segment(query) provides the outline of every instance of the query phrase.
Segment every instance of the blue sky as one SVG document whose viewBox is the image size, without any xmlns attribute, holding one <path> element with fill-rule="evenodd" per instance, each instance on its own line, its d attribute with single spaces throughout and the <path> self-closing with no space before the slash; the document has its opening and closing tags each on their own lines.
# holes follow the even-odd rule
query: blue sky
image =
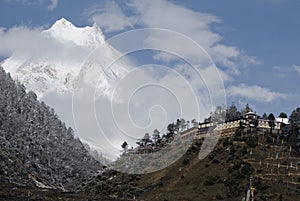
<svg viewBox="0 0 300 201">
<path fill-rule="evenodd" d="M 77 26 L 84 26 L 91 25 L 95 22 L 100 26 L 107 38 L 128 30 L 146 27 L 158 27 L 169 28 L 187 35 L 199 42 L 206 43 L 205 39 L 199 37 L 197 31 L 212 42 L 207 45 L 220 44 L 227 48 L 208 51 L 216 61 L 217 66 L 225 73 L 229 80 L 225 82 L 228 105 L 232 102 L 239 106 L 249 103 L 258 113 L 267 112 L 272 112 L 277 116 L 281 110 L 289 114 L 292 110 L 300 105 L 300 95 L 299 91 L 300 79 L 300 53 L 299 49 L 300 39 L 300 1 L 294 0 L 264 0 L 242 1 L 238 0 L 220 1 L 203 0 L 197 1 L 190 0 L 182 1 L 152 1 L 156 3 L 144 3 L 133 1 L 105 1 L 87 0 L 83 1 L 69 0 L 6 0 L 0 2 L 0 27 L 9 29 L 15 26 L 25 26 L 31 29 L 38 27 L 46 28 L 62 17 L 67 19 Z M 172 24 L 162 24 L 170 22 L 166 20 L 159 21 L 160 14 L 164 18 L 170 16 Z M 0 53 L 1 58 L 8 56 L 3 49 Z M 152 18 L 150 14 L 157 11 L 157 16 Z M 197 22 L 202 23 L 200 28 L 197 28 Z M 217 34 L 217 39 L 212 38 Z"/>
</svg>

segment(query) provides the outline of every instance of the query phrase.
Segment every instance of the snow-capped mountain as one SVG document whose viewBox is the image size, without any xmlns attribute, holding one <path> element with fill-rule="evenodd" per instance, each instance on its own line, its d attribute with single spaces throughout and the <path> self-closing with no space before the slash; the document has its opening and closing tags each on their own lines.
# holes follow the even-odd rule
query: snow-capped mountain
<svg viewBox="0 0 300 201">
<path fill-rule="evenodd" d="M 100 44 L 104 43 L 105 38 L 101 30 L 96 23 L 91 27 L 85 27 L 81 28 L 79 27 L 75 27 L 72 23 L 68 21 L 64 18 L 61 18 L 61 19 L 57 21 L 47 30 L 43 31 L 43 33 L 48 34 L 52 37 L 60 41 L 61 42 L 70 42 L 74 43 L 79 46 L 85 47 L 93 49 L 97 48 Z"/>
<path fill-rule="evenodd" d="M 1 63 L 6 71 L 11 73 L 12 77 L 25 85 L 27 89 L 36 92 L 39 98 L 43 97 L 47 92 L 73 92 L 75 89 L 75 82 L 78 78 L 79 73 L 83 82 L 94 87 L 97 85 L 103 95 L 109 95 L 115 82 L 125 75 L 128 69 L 128 64 L 123 63 L 106 68 L 120 53 L 105 42 L 105 38 L 100 28 L 95 24 L 91 27 L 77 27 L 67 20 L 63 18 L 54 23 L 49 29 L 40 32 L 42 40 L 47 42 L 40 46 L 41 54 L 29 55 L 31 54 L 16 53 Z M 86 59 L 97 47 L 101 46 L 97 53 L 97 59 Z M 46 48 L 44 44 L 49 44 Z M 84 61 L 86 65 L 82 65 Z"/>
</svg>

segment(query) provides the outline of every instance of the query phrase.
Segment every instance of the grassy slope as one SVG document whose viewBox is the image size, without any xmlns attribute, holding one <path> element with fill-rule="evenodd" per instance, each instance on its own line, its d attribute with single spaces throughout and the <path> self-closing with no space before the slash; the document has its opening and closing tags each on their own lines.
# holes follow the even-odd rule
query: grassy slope
<svg viewBox="0 0 300 201">
<path fill-rule="evenodd" d="M 154 190 L 142 193 L 139 197 L 144 200 L 166 200 L 170 201 L 197 200 L 228 200 L 241 200 L 245 193 L 247 187 L 249 175 L 253 176 L 256 190 L 256 200 L 300 200 L 300 192 L 299 185 L 293 185 L 279 182 L 280 179 L 288 179 L 295 182 L 299 181 L 300 175 L 293 178 L 289 178 L 284 174 L 284 170 L 280 169 L 284 176 L 267 176 L 262 179 L 258 178 L 272 170 L 266 168 L 265 160 L 258 162 L 268 153 L 274 153 L 274 146 L 269 146 L 259 145 L 255 148 L 252 148 L 253 152 L 253 156 L 250 160 L 249 150 L 252 149 L 244 143 L 224 143 L 223 139 L 216 147 L 213 153 L 208 157 L 203 160 L 199 160 L 197 156 L 198 152 L 198 147 L 194 146 L 193 151 L 184 155 L 181 159 L 168 168 L 151 174 L 143 175 L 139 181 L 139 187 L 143 188 L 150 185 L 154 182 L 160 182 L 160 186 Z M 253 171 L 248 172 L 247 163 L 252 165 Z M 183 160 L 189 159 L 190 163 L 183 166 Z M 273 168 L 274 173 L 277 169 Z M 283 149 L 279 150 L 283 153 Z M 269 164 L 273 163 L 270 160 Z M 282 164 L 282 161 L 277 162 Z"/>
<path fill-rule="evenodd" d="M 255 201 L 262 200 L 288 200 L 293 201 L 300 200 L 300 166 L 297 170 L 291 168 L 288 170 L 283 165 L 288 156 L 289 164 L 292 160 L 294 165 L 299 158 L 293 158 L 289 156 L 288 146 L 279 142 L 275 142 L 272 144 L 264 144 L 265 140 L 253 138 L 247 140 L 249 143 L 234 141 L 231 139 L 224 139 L 220 140 L 213 152 L 203 160 L 198 160 L 198 155 L 201 144 L 201 140 L 199 140 L 177 161 L 169 167 L 153 173 L 141 175 L 131 175 L 120 173 L 110 170 L 85 184 L 84 188 L 86 193 L 91 194 L 96 194 L 113 195 L 117 198 L 136 198 L 147 201 L 157 200 L 162 201 L 190 201 L 213 200 L 241 200 L 246 194 L 248 183 L 248 178 L 252 175 L 256 196 Z M 273 157 L 275 153 L 279 153 L 279 159 L 268 159 L 271 153 Z M 253 156 L 249 156 L 252 149 Z M 281 164 L 280 168 L 277 167 L 278 163 Z M 287 180 L 293 183 L 287 184 Z M 289 177 L 288 173 L 293 173 Z M 257 146 L 254 145 L 259 142 Z"/>
</svg>

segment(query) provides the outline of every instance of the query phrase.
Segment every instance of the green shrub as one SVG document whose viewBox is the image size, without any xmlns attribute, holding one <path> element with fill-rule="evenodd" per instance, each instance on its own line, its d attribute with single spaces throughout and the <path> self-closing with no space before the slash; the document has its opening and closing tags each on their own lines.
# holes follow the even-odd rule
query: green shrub
<svg viewBox="0 0 300 201">
<path fill-rule="evenodd" d="M 251 175 L 254 171 L 254 170 L 251 164 L 249 163 L 245 163 L 243 167 L 241 169 L 241 173 L 246 176 L 247 176 Z"/>
<path fill-rule="evenodd" d="M 203 184 L 207 186 L 209 186 L 213 185 L 219 181 L 220 177 L 216 175 L 217 176 L 208 176 L 204 182 Z"/>
<path fill-rule="evenodd" d="M 214 153 L 210 153 L 208 157 L 209 160 L 213 160 L 215 156 L 215 154 Z"/>
<path fill-rule="evenodd" d="M 212 164 L 219 164 L 221 162 L 219 160 L 215 159 L 212 161 Z"/>
<path fill-rule="evenodd" d="M 240 155 L 242 156 L 247 155 L 247 150 L 244 146 L 240 151 Z"/>
<path fill-rule="evenodd" d="M 191 161 L 187 158 L 185 158 L 182 162 L 183 165 L 188 165 L 190 162 Z"/>
<path fill-rule="evenodd" d="M 224 147 L 231 146 L 232 144 L 232 140 L 231 142 L 230 138 L 225 138 L 223 144 Z"/>
<path fill-rule="evenodd" d="M 238 170 L 241 166 L 242 165 L 238 162 L 234 164 L 233 169 L 234 170 Z"/>
<path fill-rule="evenodd" d="M 253 148 L 257 146 L 257 138 L 253 136 L 249 136 L 251 137 L 248 137 L 246 142 L 249 147 Z"/>
<path fill-rule="evenodd" d="M 224 200 L 224 197 L 218 194 L 216 196 L 217 201 L 218 200 Z"/>
<path fill-rule="evenodd" d="M 203 184 L 207 186 L 211 186 L 215 184 L 215 182 L 209 179 L 205 180 Z"/>
</svg>

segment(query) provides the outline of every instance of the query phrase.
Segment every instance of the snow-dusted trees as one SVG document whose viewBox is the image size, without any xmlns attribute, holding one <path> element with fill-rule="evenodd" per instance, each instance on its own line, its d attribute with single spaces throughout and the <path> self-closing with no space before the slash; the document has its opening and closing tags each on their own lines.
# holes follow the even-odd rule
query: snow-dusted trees
<svg viewBox="0 0 300 201">
<path fill-rule="evenodd" d="M 152 137 L 153 140 L 156 147 L 158 141 L 160 140 L 160 131 L 158 129 L 154 129 Z"/>
<path fill-rule="evenodd" d="M 77 186 L 80 182 L 93 174 L 97 169 L 101 168 L 99 163 L 90 156 L 79 140 L 74 138 L 74 134 L 72 128 L 66 128 L 65 124 L 59 120 L 53 109 L 51 109 L 44 103 L 39 102 L 35 93 L 31 92 L 26 93 L 24 85 L 15 82 L 0 66 L 0 135 L 1 153 L 7 153 L 6 160 L 18 161 L 20 165 L 28 172 L 38 178 L 46 185 L 62 186 L 71 188 Z M 22 183 L 18 177 L 13 178 L 13 172 L 9 162 L 0 163 L 0 169 L 4 170 L 8 173 L 2 177 L 6 177 L 15 182 Z"/>
<path fill-rule="evenodd" d="M 142 141 L 144 145 L 145 146 L 146 146 L 152 143 L 151 137 L 150 137 L 149 133 L 145 133 L 144 138 L 143 136 Z"/>
<path fill-rule="evenodd" d="M 128 147 L 128 143 L 125 141 L 124 141 L 121 146 L 125 154 L 126 152 L 127 154 Z"/>
</svg>

